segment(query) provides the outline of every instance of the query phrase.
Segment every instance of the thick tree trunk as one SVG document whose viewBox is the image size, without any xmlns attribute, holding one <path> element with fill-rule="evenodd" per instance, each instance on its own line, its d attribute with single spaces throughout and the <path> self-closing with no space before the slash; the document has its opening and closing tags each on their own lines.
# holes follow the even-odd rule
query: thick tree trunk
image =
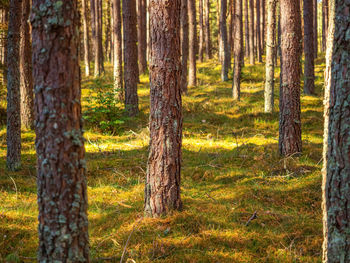
<svg viewBox="0 0 350 263">
<path fill-rule="evenodd" d="M 122 27 L 121 10 L 121 0 L 112 0 L 112 13 L 113 25 L 112 29 L 113 43 L 113 66 L 114 86 L 114 90 L 115 96 L 118 100 L 122 101 L 124 99 L 123 84 L 123 80 L 122 57 L 122 36 L 121 31 Z"/>
<path fill-rule="evenodd" d="M 249 12 L 248 0 L 245 0 L 244 11 L 244 15 L 245 19 L 244 24 L 245 22 L 245 57 L 250 57 L 250 52 L 249 35 L 250 37 L 249 30 Z"/>
<path fill-rule="evenodd" d="M 243 28 L 242 13 L 243 5 L 241 0 L 235 0 L 235 8 L 234 29 L 234 33 L 235 37 L 234 42 L 234 57 L 233 80 L 233 99 L 236 100 L 240 100 L 240 92 L 241 72 L 243 56 Z"/>
<path fill-rule="evenodd" d="M 146 0 L 137 0 L 138 8 L 137 12 L 138 28 L 138 49 L 139 73 L 142 74 L 146 73 L 147 69 L 147 24 L 146 17 L 147 5 Z"/>
<path fill-rule="evenodd" d="M 181 209 L 182 205 L 180 193 L 181 152 L 182 136 L 182 108 L 180 78 L 180 8 L 181 0 L 150 0 L 150 23 L 152 48 L 151 53 L 150 77 L 151 89 L 150 132 L 151 139 L 145 190 L 145 213 L 147 216 L 156 217 L 167 214 L 173 210 Z"/>
<path fill-rule="evenodd" d="M 88 18 L 88 14 L 87 0 L 82 0 L 82 10 L 83 16 L 82 14 L 83 26 L 83 36 L 84 54 L 85 74 L 87 76 L 91 75 L 90 74 L 90 67 L 89 44 L 89 37 Z"/>
<path fill-rule="evenodd" d="M 81 97 L 79 59 L 79 34 L 78 27 L 80 18 L 77 1 L 70 0 L 62 1 L 57 0 L 51 1 L 33 0 L 33 10 L 43 10 L 40 15 L 33 13 L 31 17 L 32 26 L 34 79 L 35 83 L 36 135 L 38 197 L 39 219 L 39 243 L 38 262 L 89 262 L 89 246 L 87 208 L 87 189 L 85 175 L 86 168 L 80 97 Z"/>
<path fill-rule="evenodd" d="M 189 27 L 189 80 L 188 85 L 191 86 L 196 86 L 196 56 L 197 36 L 196 15 L 196 9 L 195 0 L 188 0 L 188 5 Z"/>
<path fill-rule="evenodd" d="M 318 55 L 318 0 L 313 0 L 313 16 L 314 20 L 313 24 L 314 32 L 313 31 L 314 35 L 314 58 L 316 59 Z"/>
<path fill-rule="evenodd" d="M 256 0 L 256 27 L 255 25 L 256 30 L 256 34 L 257 38 L 256 37 L 257 52 L 258 62 L 262 63 L 262 54 L 261 37 L 261 31 L 260 18 L 261 20 L 260 13 L 260 1 L 263 1 L 261 0 Z"/>
<path fill-rule="evenodd" d="M 280 117 L 279 140 L 279 145 L 280 155 L 287 156 L 302 152 L 300 105 L 300 87 L 301 65 L 300 61 L 302 52 L 301 20 L 300 11 L 300 0 L 281 0 L 281 17 L 282 39 L 281 46 L 282 56 L 281 73 L 280 98 Z"/>
<path fill-rule="evenodd" d="M 220 21 L 220 40 L 221 52 L 220 57 L 222 58 L 221 63 L 222 67 L 221 74 L 221 80 L 223 81 L 227 81 L 228 79 L 228 71 L 230 60 L 230 59 L 228 51 L 227 28 L 226 18 L 227 10 L 227 0 L 221 0 Z"/>
<path fill-rule="evenodd" d="M 20 69 L 21 77 L 20 75 L 21 86 L 20 90 L 21 98 L 21 123 L 24 128 L 29 129 L 34 129 L 34 101 L 33 88 L 32 65 L 32 49 L 30 31 L 30 26 L 28 21 L 31 7 L 31 1 L 27 0 L 22 0 L 22 14 L 21 31 L 20 54 Z"/>
<path fill-rule="evenodd" d="M 350 150 L 350 113 L 349 109 L 350 99 L 350 84 L 349 80 L 350 72 L 350 41 L 349 34 L 350 30 L 349 17 L 350 1 L 332 0 L 330 2 L 329 37 L 327 41 L 327 58 L 326 81 L 325 104 L 324 162 L 323 177 L 323 211 L 324 235 L 323 262 L 327 263 L 350 262 L 350 239 L 349 237 L 350 213 L 349 202 L 350 204 L 349 187 L 350 161 L 349 148 Z"/>
<path fill-rule="evenodd" d="M 327 47 L 326 48 L 328 33 L 328 16 L 329 16 L 328 12 L 329 8 L 328 7 L 328 0 L 322 0 L 322 51 L 325 52 Z"/>
<path fill-rule="evenodd" d="M 304 94 L 313 94 L 315 89 L 315 82 L 314 61 L 314 34 L 313 36 L 314 31 L 313 26 L 314 21 L 313 16 L 313 0 L 303 0 L 304 28 L 304 52 L 305 56 L 304 73 Z"/>
<path fill-rule="evenodd" d="M 123 12 L 123 27 L 124 55 L 124 66 L 125 108 L 129 116 L 133 116 L 137 115 L 139 111 L 138 106 L 138 96 L 137 91 L 138 75 L 138 60 L 137 37 L 137 29 L 136 6 L 136 0 L 122 0 Z"/>
<path fill-rule="evenodd" d="M 8 69 L 7 76 L 7 168 L 12 171 L 19 169 L 21 165 L 21 131 L 20 88 L 21 84 L 20 77 L 20 34 L 21 26 L 22 4 L 22 0 L 11 0 L 9 4 L 9 14 L 8 37 L 7 65 Z"/>
<path fill-rule="evenodd" d="M 203 14 L 203 0 L 199 0 L 199 52 L 199 61 L 202 62 L 203 62 L 204 46 L 204 31 Z"/>
<path fill-rule="evenodd" d="M 210 0 L 205 0 L 205 37 L 205 42 L 206 52 L 207 58 L 211 59 L 212 57 L 212 52 L 211 48 L 212 48 L 211 42 L 210 25 Z"/>
<path fill-rule="evenodd" d="M 180 20 L 181 26 L 180 28 L 181 32 L 181 51 L 182 57 L 181 66 L 182 70 L 181 79 L 181 91 L 186 94 L 187 90 L 188 80 L 187 81 L 188 73 L 188 68 L 189 46 L 189 32 L 188 11 L 188 0 L 182 0 L 181 3 L 181 22 Z"/>
<path fill-rule="evenodd" d="M 249 21 L 249 52 L 250 64 L 253 65 L 255 64 L 255 60 L 254 39 L 255 32 L 254 29 L 254 0 L 249 0 L 249 12 L 250 16 Z"/>
<path fill-rule="evenodd" d="M 267 27 L 266 62 L 266 73 L 265 92 L 264 97 L 265 95 L 265 113 L 272 113 L 274 109 L 274 65 L 275 47 L 276 39 L 275 41 L 276 29 L 276 6 L 277 0 L 268 0 L 267 13 Z"/>
</svg>

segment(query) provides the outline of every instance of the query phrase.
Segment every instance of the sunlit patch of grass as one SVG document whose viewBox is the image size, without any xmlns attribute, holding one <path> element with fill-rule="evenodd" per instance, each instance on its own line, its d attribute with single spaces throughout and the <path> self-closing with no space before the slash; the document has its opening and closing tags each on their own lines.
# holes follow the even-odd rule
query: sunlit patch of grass
<svg viewBox="0 0 350 263">
<path fill-rule="evenodd" d="M 247 60 L 242 75 L 242 98 L 239 103 L 232 100 L 232 71 L 228 82 L 220 82 L 221 67 L 215 59 L 198 64 L 198 86 L 189 88 L 188 94 L 183 94 L 183 110 L 184 114 L 182 184 L 183 211 L 172 213 L 169 217 L 156 219 L 143 218 L 143 199 L 149 138 L 148 122 L 149 106 L 149 82 L 147 74 L 141 76 L 138 90 L 141 114 L 127 121 L 114 132 L 101 132 L 95 127 L 87 127 L 85 134 L 89 203 L 91 258 L 113 257 L 119 261 L 127 240 L 131 234 L 126 257 L 141 262 L 321 262 L 322 229 L 320 204 L 321 200 L 321 166 L 323 123 L 323 106 L 322 102 L 324 59 L 318 58 L 316 66 L 316 96 L 302 96 L 303 155 L 281 158 L 278 153 L 278 88 L 279 68 L 276 69 L 275 114 L 265 114 L 263 93 L 265 70 L 264 64 L 248 65 Z M 15 173 L 8 172 L 5 167 L 6 157 L 6 131 L 3 125 L 0 130 L 0 261 L 13 257 L 35 257 L 37 244 L 37 218 L 34 135 L 33 131 L 23 131 L 23 170 Z M 111 66 L 107 64 L 107 72 L 97 80 L 101 82 L 97 88 L 95 78 L 82 78 L 82 104 L 84 110 L 88 105 L 88 97 L 95 96 L 101 87 L 111 88 L 112 80 Z M 245 225 L 254 212 L 258 213 L 258 218 Z M 124 107 L 120 101 L 118 107 Z"/>
</svg>

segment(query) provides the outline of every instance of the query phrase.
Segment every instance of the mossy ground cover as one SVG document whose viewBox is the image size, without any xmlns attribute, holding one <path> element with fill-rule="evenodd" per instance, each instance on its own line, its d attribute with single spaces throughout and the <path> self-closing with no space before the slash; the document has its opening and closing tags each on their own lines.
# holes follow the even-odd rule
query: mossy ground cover
<svg viewBox="0 0 350 263">
<path fill-rule="evenodd" d="M 139 262 L 321 262 L 322 229 L 321 212 L 321 169 L 323 122 L 323 105 L 322 101 L 324 61 L 320 58 L 317 62 L 317 95 L 302 97 L 303 155 L 281 158 L 278 153 L 278 69 L 276 73 L 275 114 L 264 114 L 263 107 L 264 65 L 247 66 L 243 69 L 242 100 L 234 103 L 231 98 L 231 81 L 220 82 L 220 66 L 213 61 L 200 64 L 198 70 L 199 86 L 189 88 L 189 93 L 183 97 L 184 126 L 183 137 L 182 196 L 184 206 L 182 211 L 160 219 L 143 219 L 143 191 L 148 151 L 149 133 L 147 128 L 149 108 L 149 89 L 148 76 L 141 76 L 139 91 L 141 112 L 139 116 L 116 125 L 112 132 L 101 132 L 97 127 L 87 126 L 85 135 L 88 166 L 88 181 L 91 257 L 97 262 L 119 262 L 129 235 L 125 258 Z M 0 262 L 35 262 L 37 243 L 37 216 L 34 135 L 33 131 L 23 131 L 23 168 L 20 172 L 10 173 L 5 169 L 6 153 L 6 127 L 1 125 L 0 134 Z M 87 108 L 96 89 L 94 80 L 84 78 L 83 83 L 83 108 Z M 111 92 L 111 67 L 100 80 L 107 92 Z M 246 226 L 248 220 L 255 212 L 258 217 Z"/>
</svg>

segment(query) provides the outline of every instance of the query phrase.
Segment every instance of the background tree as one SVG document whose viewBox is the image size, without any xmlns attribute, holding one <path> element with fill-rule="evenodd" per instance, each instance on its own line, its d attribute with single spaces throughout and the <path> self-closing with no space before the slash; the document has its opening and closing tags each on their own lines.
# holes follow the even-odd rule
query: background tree
<svg viewBox="0 0 350 263">
<path fill-rule="evenodd" d="M 322 0 L 322 51 L 325 52 L 327 47 L 326 48 L 328 33 L 328 15 L 329 17 L 328 10 L 329 10 L 328 5 L 328 0 Z"/>
<path fill-rule="evenodd" d="M 313 7 L 313 0 L 303 0 L 304 27 L 304 53 L 305 57 L 304 72 L 304 94 L 313 94 L 315 87 L 314 80 L 315 82 L 314 61 L 314 54 L 315 56 L 314 47 L 315 46 L 314 39 L 314 30 L 313 26 L 314 22 L 313 15 L 314 8 Z"/>
<path fill-rule="evenodd" d="M 122 36 L 121 31 L 122 27 L 121 10 L 121 0 L 112 0 L 112 21 L 113 21 L 112 25 L 113 53 L 113 65 L 114 87 L 114 91 L 116 98 L 122 101 L 124 97 L 123 90 L 123 80 L 122 57 Z"/>
<path fill-rule="evenodd" d="M 7 65 L 8 69 L 7 76 L 7 168 L 12 171 L 19 169 L 21 165 L 21 127 L 20 104 L 20 63 L 19 65 L 20 57 L 20 36 L 21 24 L 22 4 L 22 0 L 11 0 L 9 7 L 9 16 L 7 52 Z"/>
<path fill-rule="evenodd" d="M 211 46 L 212 48 L 211 40 L 210 23 L 210 0 L 204 0 L 206 4 L 205 5 L 205 40 L 206 54 L 209 59 L 213 58 L 212 57 L 212 53 Z"/>
<path fill-rule="evenodd" d="M 196 86 L 196 57 L 197 35 L 196 11 L 196 4 L 195 0 L 188 0 L 188 6 L 189 28 L 189 78 L 188 85 L 191 86 Z"/>
<path fill-rule="evenodd" d="M 90 75 L 90 55 L 89 48 L 90 50 L 89 40 L 89 36 L 88 17 L 88 11 L 87 0 L 82 0 L 82 11 L 83 31 L 83 35 L 84 55 L 84 59 L 85 71 L 85 75 L 88 76 Z"/>
<path fill-rule="evenodd" d="M 240 89 L 241 75 L 241 71 L 243 55 L 243 33 L 242 12 L 242 8 L 243 8 L 241 0 L 235 0 L 236 2 L 235 7 L 234 30 L 235 39 L 234 40 L 234 58 L 233 81 L 233 99 L 236 100 L 240 100 Z"/>
<path fill-rule="evenodd" d="M 316 59 L 318 55 L 318 0 L 313 0 L 313 17 L 314 21 L 313 25 L 314 33 L 313 31 L 314 41 L 314 58 Z"/>
<path fill-rule="evenodd" d="M 147 69 L 147 23 L 146 19 L 147 11 L 147 4 L 146 0 L 137 0 L 137 9 L 138 31 L 138 53 L 139 69 L 139 73 L 141 74 L 146 73 Z"/>
<path fill-rule="evenodd" d="M 228 72 L 229 64 L 231 59 L 229 53 L 228 41 L 227 36 L 227 18 L 226 20 L 227 14 L 227 0 L 221 0 L 220 8 L 221 6 L 220 15 L 220 46 L 221 46 L 220 50 L 221 54 L 220 53 L 222 69 L 221 72 L 221 80 L 223 81 L 227 81 L 228 79 Z"/>
<path fill-rule="evenodd" d="M 249 60 L 251 65 L 255 64 L 255 58 L 254 41 L 254 37 L 255 33 L 254 26 L 254 0 L 249 0 L 249 16 L 250 14 L 249 23 Z"/>
<path fill-rule="evenodd" d="M 261 37 L 261 27 L 260 22 L 261 24 L 260 9 L 260 1 L 262 0 L 256 0 L 256 27 L 255 25 L 256 31 L 256 36 L 257 54 L 258 62 L 262 63 L 262 54 Z"/>
<path fill-rule="evenodd" d="M 204 46 L 204 32 L 203 11 L 203 0 L 199 0 L 199 48 L 198 52 L 199 56 L 199 61 L 202 62 L 203 62 Z"/>
<path fill-rule="evenodd" d="M 250 59 L 250 51 L 249 36 L 250 38 L 249 29 L 249 11 L 248 13 L 249 8 L 248 4 L 248 0 L 245 0 L 244 3 L 244 15 L 245 33 L 245 57 L 249 57 Z"/>
<path fill-rule="evenodd" d="M 281 155 L 287 156 L 302 152 L 300 105 L 300 87 L 301 65 L 300 61 L 302 50 L 302 46 L 300 4 L 300 0 L 280 0 L 281 16 L 281 27 L 282 31 L 281 36 L 281 49 L 282 55 L 281 74 L 280 99 L 279 148 Z"/>
<path fill-rule="evenodd" d="M 38 200 L 39 216 L 39 241 L 38 262 L 89 262 L 89 248 L 87 206 L 87 189 L 85 175 L 85 154 L 82 127 L 80 75 L 79 60 L 79 33 L 77 29 L 80 19 L 77 1 L 69 0 L 63 1 L 55 0 L 51 1 L 33 0 L 32 25 L 34 79 L 35 83 L 36 135 Z"/>
<path fill-rule="evenodd" d="M 150 0 L 150 6 L 151 54 L 150 76 L 151 90 L 150 133 L 151 137 L 145 191 L 145 213 L 149 216 L 157 217 L 168 213 L 172 210 L 181 209 L 182 205 L 180 193 L 181 152 L 182 136 L 182 105 L 180 81 L 180 76 L 181 72 L 180 67 L 180 10 L 181 0 L 175 0 L 171 1 L 163 0 Z"/>
<path fill-rule="evenodd" d="M 182 56 L 181 67 L 182 68 L 181 75 L 181 91 L 186 94 L 187 90 L 188 80 L 187 81 L 188 75 L 188 67 L 189 45 L 189 31 L 188 10 L 188 0 L 184 0 L 182 1 L 181 2 L 181 22 L 180 20 L 181 28 L 181 52 Z"/>
</svg>

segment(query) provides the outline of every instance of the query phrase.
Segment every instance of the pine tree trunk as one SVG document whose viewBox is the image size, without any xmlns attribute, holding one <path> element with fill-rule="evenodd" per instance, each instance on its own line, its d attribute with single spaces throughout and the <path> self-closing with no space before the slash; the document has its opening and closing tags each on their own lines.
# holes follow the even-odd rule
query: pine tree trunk
<svg viewBox="0 0 350 263">
<path fill-rule="evenodd" d="M 103 29 L 102 25 L 103 23 L 102 18 L 103 20 L 102 11 L 102 0 L 97 0 L 97 2 L 98 10 L 97 8 L 98 13 L 97 20 L 98 28 L 97 32 L 98 38 L 99 56 L 99 68 L 100 73 L 104 72 L 104 63 L 103 44 Z"/>
<path fill-rule="evenodd" d="M 248 0 L 245 0 L 244 11 L 244 15 L 245 19 L 244 24 L 245 22 L 245 57 L 250 57 L 250 50 L 249 35 L 250 37 L 249 30 L 249 12 Z"/>
<path fill-rule="evenodd" d="M 139 73 L 142 74 L 146 73 L 147 69 L 147 39 L 146 12 L 147 8 L 146 1 L 144 0 L 137 0 L 138 8 L 137 12 L 138 28 L 138 49 Z"/>
<path fill-rule="evenodd" d="M 122 36 L 121 32 L 122 28 L 121 9 L 121 0 L 112 0 L 112 12 L 113 26 L 112 30 L 113 38 L 113 65 L 114 87 L 114 93 L 116 98 L 121 101 L 124 99 L 123 84 L 123 80 L 122 57 Z"/>
<path fill-rule="evenodd" d="M 262 63 L 262 53 L 261 40 L 260 19 L 260 1 L 262 0 L 256 0 L 256 27 L 255 25 L 256 30 L 256 34 L 257 38 L 256 37 L 257 48 L 257 52 L 258 62 Z"/>
<path fill-rule="evenodd" d="M 327 47 L 326 48 L 328 33 L 328 9 L 328 0 L 322 0 L 322 51 L 325 52 Z"/>
<path fill-rule="evenodd" d="M 30 31 L 30 26 L 28 21 L 31 7 L 31 4 L 29 0 L 22 0 L 22 20 L 21 25 L 20 60 L 20 71 L 21 75 L 20 78 L 21 86 L 20 90 L 21 98 L 21 123 L 23 128 L 30 129 L 34 129 L 34 101 L 33 88 L 32 65 L 32 49 Z"/>
<path fill-rule="evenodd" d="M 349 109 L 350 99 L 350 84 L 349 80 L 350 72 L 350 41 L 349 34 L 350 30 L 349 17 L 350 1 L 330 0 L 329 27 L 327 45 L 327 59 L 326 80 L 325 103 L 325 121 L 324 144 L 323 194 L 323 213 L 324 233 L 323 262 L 327 263 L 350 262 L 350 241 L 349 237 L 350 211 L 349 205 L 350 201 L 349 190 L 350 158 L 349 152 L 350 146 L 350 113 Z"/>
<path fill-rule="evenodd" d="M 39 15 L 31 15 L 33 47 L 33 74 L 35 83 L 36 135 L 38 200 L 39 216 L 39 241 L 38 262 L 89 262 L 89 247 L 87 205 L 87 190 L 85 174 L 86 168 L 84 142 L 82 129 L 81 96 L 79 59 L 79 33 L 77 29 L 80 18 L 77 1 L 69 0 L 63 1 L 55 0 L 51 1 L 33 0 L 33 10 L 44 10 Z"/>
<path fill-rule="evenodd" d="M 250 16 L 249 21 L 249 52 L 250 64 L 253 65 L 255 64 L 255 60 L 254 39 L 255 34 L 254 27 L 254 0 L 249 0 L 249 12 Z"/>
<path fill-rule="evenodd" d="M 314 6 L 313 15 L 314 21 L 313 25 L 314 31 L 314 58 L 316 59 L 318 55 L 318 10 L 318 0 L 313 0 L 313 8 Z"/>
<path fill-rule="evenodd" d="M 281 7 L 281 26 L 282 30 L 281 41 L 282 62 L 281 67 L 280 104 L 280 111 L 279 146 L 280 154 L 284 156 L 289 156 L 297 153 L 301 153 L 302 149 L 301 133 L 300 100 L 300 87 L 301 65 L 300 61 L 302 52 L 301 20 L 300 11 L 300 0 L 281 0 L 280 9 Z"/>
<path fill-rule="evenodd" d="M 261 19 L 261 25 L 260 23 L 261 28 L 260 33 L 261 31 L 261 44 L 262 54 L 264 53 L 265 39 L 265 8 L 266 4 L 265 0 L 260 0 Z"/>
<path fill-rule="evenodd" d="M 196 4 L 195 0 L 188 0 L 188 4 L 189 28 L 189 80 L 188 85 L 191 86 L 196 86 L 196 56 L 197 36 L 196 15 Z"/>
<path fill-rule="evenodd" d="M 266 73 L 265 92 L 264 97 L 265 95 L 265 113 L 272 113 L 274 109 L 274 65 L 275 67 L 274 61 L 275 51 L 276 19 L 276 6 L 277 0 L 268 0 L 267 13 L 267 31 L 266 54 Z"/>
<path fill-rule="evenodd" d="M 106 4 L 107 8 L 106 7 L 105 24 L 105 31 L 104 36 L 105 34 L 104 42 L 104 46 L 105 54 L 107 61 L 111 61 L 111 50 L 110 46 L 111 42 L 111 9 L 110 0 L 106 0 Z"/>
<path fill-rule="evenodd" d="M 314 34 L 313 36 L 314 30 L 313 25 L 314 21 L 313 16 L 313 0 L 303 0 L 304 28 L 304 52 L 305 56 L 304 73 L 304 94 L 314 94 L 315 86 L 314 57 Z"/>
<path fill-rule="evenodd" d="M 11 0 L 9 4 L 9 14 L 8 37 L 7 66 L 8 70 L 7 75 L 7 166 L 9 170 L 14 171 L 20 168 L 21 164 L 21 130 L 20 89 L 21 85 L 20 76 L 20 33 L 21 27 L 22 5 L 22 0 Z"/>
<path fill-rule="evenodd" d="M 210 26 L 210 0 L 205 0 L 206 6 L 205 11 L 206 9 L 205 16 L 205 39 L 206 45 L 205 43 L 207 57 L 210 59 L 212 58 L 212 52 L 211 47 L 212 47 L 211 43 Z"/>
<path fill-rule="evenodd" d="M 181 66 L 182 70 L 181 79 L 181 89 L 182 93 L 186 93 L 187 91 L 188 79 L 187 81 L 188 75 L 188 68 L 189 46 L 189 31 L 188 10 L 188 0 L 182 0 L 181 3 L 181 22 L 180 20 L 181 26 L 180 28 L 181 32 L 181 51 L 182 57 Z"/>
<path fill-rule="evenodd" d="M 203 14 L 203 0 L 199 0 L 199 61 L 202 62 L 203 62 L 204 44 L 204 31 Z"/>
<path fill-rule="evenodd" d="M 138 96 L 137 91 L 138 75 L 138 61 L 137 38 L 137 28 L 136 5 L 136 0 L 122 0 L 123 12 L 123 24 L 124 58 L 124 72 L 125 104 L 125 108 L 129 116 L 134 116 L 138 114 Z"/>
<path fill-rule="evenodd" d="M 83 31 L 83 36 L 84 54 L 85 74 L 87 76 L 91 75 L 90 74 L 90 65 L 89 46 L 89 37 L 88 18 L 88 13 L 87 15 L 88 9 L 87 4 L 87 0 L 82 0 L 82 7 Z"/>
<path fill-rule="evenodd" d="M 234 29 L 234 33 L 235 37 L 234 42 L 234 57 L 233 80 L 233 87 L 232 85 L 233 93 L 233 99 L 236 100 L 240 100 L 240 92 L 241 72 L 243 56 L 243 28 L 242 13 L 243 5 L 241 0 L 235 0 L 235 8 Z"/>
<path fill-rule="evenodd" d="M 151 53 L 150 79 L 151 87 L 150 133 L 151 139 L 145 190 L 145 215 L 152 217 L 158 217 L 167 214 L 173 210 L 181 209 L 182 205 L 180 193 L 181 152 L 182 138 L 182 108 L 180 79 L 181 75 L 180 64 L 180 0 L 150 0 L 150 24 L 152 48 Z"/>
<path fill-rule="evenodd" d="M 220 17 L 220 45 L 222 47 L 220 51 L 222 52 L 220 56 L 222 59 L 221 63 L 222 67 L 221 74 L 221 80 L 223 81 L 227 81 L 228 79 L 228 70 L 230 59 L 228 52 L 227 30 L 226 16 L 227 12 L 227 0 L 221 0 L 221 4 Z"/>
</svg>

